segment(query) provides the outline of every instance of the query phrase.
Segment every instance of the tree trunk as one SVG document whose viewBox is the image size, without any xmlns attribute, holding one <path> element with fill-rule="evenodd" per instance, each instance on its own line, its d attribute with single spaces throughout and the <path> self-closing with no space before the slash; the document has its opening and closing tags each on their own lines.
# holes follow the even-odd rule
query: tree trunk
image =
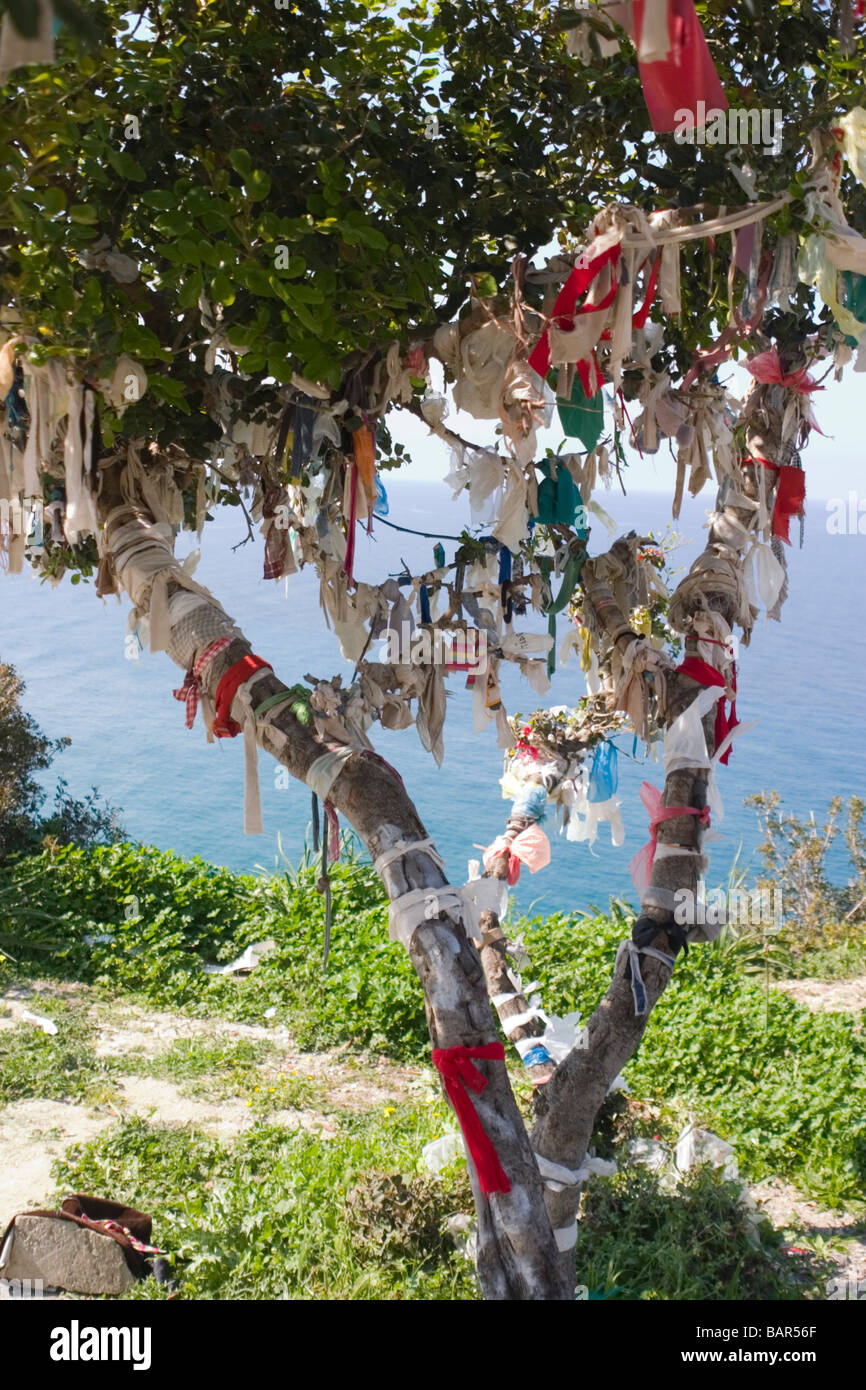
<svg viewBox="0 0 866 1390">
<path fill-rule="evenodd" d="M 485 1299 L 559 1300 L 570 1296 L 569 1278 L 562 1268 L 546 1211 L 537 1165 L 502 1062 L 478 1061 L 475 1065 L 488 1082 L 484 1091 L 471 1097 L 484 1130 L 494 1146 L 512 1187 L 509 1193 L 482 1194 L 470 1161 L 478 1218 L 478 1277 Z M 412 891 L 427 890 L 432 898 L 448 887 L 446 877 L 427 847 L 412 850 L 412 842 L 427 841 L 425 829 L 399 778 L 381 761 L 359 750 L 348 755 L 327 797 L 351 824 L 374 859 L 404 845 L 380 874 L 391 902 Z M 417 927 L 408 941 L 408 950 L 423 986 L 431 1040 L 435 1048 L 476 1047 L 498 1040 L 478 953 L 467 934 L 458 908 L 445 905 Z M 111 567 L 142 613 L 149 609 L 154 582 L 163 585 L 170 615 L 172 598 L 189 586 L 168 544 L 144 510 L 124 508 L 109 494 L 106 476 L 100 501 L 103 515 L 103 569 Z M 324 749 L 285 701 L 255 719 L 255 740 L 303 783 Z M 177 622 L 169 621 L 168 653 L 186 670 L 213 639 L 214 629 L 229 622 L 219 604 L 200 593 L 201 603 Z M 255 698 L 242 684 L 231 705 L 230 716 L 241 725 L 253 707 L 288 688 L 268 670 L 255 680 Z M 247 640 L 237 636 L 202 672 L 201 691 L 213 701 L 221 676 L 251 650 Z M 145 581 L 128 554 L 144 545 L 147 559 Z"/>
</svg>

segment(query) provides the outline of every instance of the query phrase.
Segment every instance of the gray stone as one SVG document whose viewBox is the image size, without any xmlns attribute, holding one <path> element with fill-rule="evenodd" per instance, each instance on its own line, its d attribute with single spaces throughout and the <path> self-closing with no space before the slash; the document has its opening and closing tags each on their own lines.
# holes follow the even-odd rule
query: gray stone
<svg viewBox="0 0 866 1390">
<path fill-rule="evenodd" d="M 16 1218 L 12 1234 L 11 1249 L 6 1249 L 2 1275 L 5 1280 L 41 1279 L 45 1285 L 83 1294 L 119 1295 L 136 1280 L 127 1265 L 123 1250 L 111 1237 L 68 1221 L 44 1216 L 23 1214 Z"/>
</svg>

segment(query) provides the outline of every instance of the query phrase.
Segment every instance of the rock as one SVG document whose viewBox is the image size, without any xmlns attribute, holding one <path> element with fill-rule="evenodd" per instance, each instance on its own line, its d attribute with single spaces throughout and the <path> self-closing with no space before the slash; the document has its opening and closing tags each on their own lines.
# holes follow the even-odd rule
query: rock
<svg viewBox="0 0 866 1390">
<path fill-rule="evenodd" d="M 65 1220 L 44 1216 L 22 1214 L 15 1219 L 10 1249 L 6 1249 L 2 1275 L 5 1280 L 42 1280 L 45 1286 L 53 1286 L 81 1294 L 118 1296 L 135 1281 L 119 1244 L 109 1236 Z"/>
</svg>

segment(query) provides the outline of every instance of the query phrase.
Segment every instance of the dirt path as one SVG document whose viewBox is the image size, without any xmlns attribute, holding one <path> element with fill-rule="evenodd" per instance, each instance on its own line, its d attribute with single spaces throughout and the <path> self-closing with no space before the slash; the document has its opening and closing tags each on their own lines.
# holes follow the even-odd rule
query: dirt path
<svg viewBox="0 0 866 1390">
<path fill-rule="evenodd" d="M 848 979 L 829 981 L 806 977 L 801 979 L 777 982 L 774 986 L 813 1011 L 826 1011 L 858 1013 L 866 1009 L 866 974 Z"/>
<path fill-rule="evenodd" d="M 308 1084 L 309 1097 L 301 1102 L 267 1111 L 267 1124 L 312 1131 L 327 1140 L 337 1132 L 332 1110 L 362 1111 L 379 1107 L 422 1085 L 423 1069 L 399 1066 L 378 1058 L 360 1060 L 345 1049 L 314 1053 L 299 1051 L 285 1028 L 234 1023 L 219 1019 L 200 1019 L 98 999 L 86 986 L 39 982 L 30 987 L 17 986 L 0 996 L 0 1029 L 21 1027 L 27 1013 L 40 1015 L 52 1000 L 81 1011 L 92 1031 L 91 1045 L 97 1057 L 113 1064 L 129 1063 L 130 1074 L 112 1074 L 109 1097 L 90 1104 L 63 1100 L 19 1099 L 0 1109 L 0 1234 L 15 1213 L 44 1204 L 52 1194 L 51 1166 L 70 1146 L 87 1142 L 105 1130 L 134 1116 L 172 1126 L 191 1125 L 227 1143 L 262 1120 L 261 1114 L 240 1094 L 207 1095 L 206 1080 L 197 1085 L 146 1073 L 147 1063 L 162 1058 L 179 1041 L 227 1044 L 246 1042 L 268 1046 L 259 1074 L 262 1087 L 278 1091 L 278 1082 L 297 1077 Z"/>
</svg>

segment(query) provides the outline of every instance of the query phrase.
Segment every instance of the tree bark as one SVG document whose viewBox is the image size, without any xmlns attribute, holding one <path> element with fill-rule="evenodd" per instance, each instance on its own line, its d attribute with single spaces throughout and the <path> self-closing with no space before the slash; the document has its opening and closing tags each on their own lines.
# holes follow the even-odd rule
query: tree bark
<svg viewBox="0 0 866 1390">
<path fill-rule="evenodd" d="M 562 1268 L 546 1212 L 542 1186 L 531 1146 L 502 1062 L 479 1061 L 475 1064 L 488 1082 L 482 1094 L 471 1096 L 485 1131 L 493 1143 L 511 1185 L 510 1193 L 482 1194 L 470 1161 L 478 1219 L 477 1274 L 485 1299 L 556 1300 L 571 1297 L 570 1281 Z M 498 1040 L 478 954 L 457 911 L 443 911 L 417 927 L 407 946 L 423 987 L 431 1040 L 435 1048 L 484 1045 Z M 399 844 L 427 839 L 425 829 L 399 778 L 382 762 L 358 750 L 348 757 L 328 797 L 353 827 L 374 859 Z M 256 720 L 256 741 L 302 783 L 324 750 L 310 728 L 299 722 L 286 701 Z M 408 848 L 383 869 L 381 876 L 391 902 L 412 890 L 430 889 L 432 895 L 448 886 L 446 876 L 426 850 Z M 236 639 L 206 667 L 201 680 L 203 693 L 213 699 L 221 676 L 252 649 L 245 639 Z M 184 666 L 212 640 L 205 625 L 208 609 L 206 602 L 186 619 Z M 165 547 L 164 572 L 182 575 L 178 564 L 149 514 L 138 508 L 142 541 Z M 288 689 L 275 673 L 267 672 L 255 681 L 255 704 Z M 104 531 L 103 562 L 115 562 L 114 539 L 130 515 L 107 521 Z M 110 492 L 110 479 L 105 475 L 100 503 L 103 520 L 122 499 Z M 249 712 L 242 685 L 232 704 L 230 715 L 240 724 Z M 167 598 L 185 585 L 168 580 Z M 201 615 L 201 636 L 194 630 L 195 615 Z M 114 565 L 121 582 L 125 565 Z"/>
</svg>

